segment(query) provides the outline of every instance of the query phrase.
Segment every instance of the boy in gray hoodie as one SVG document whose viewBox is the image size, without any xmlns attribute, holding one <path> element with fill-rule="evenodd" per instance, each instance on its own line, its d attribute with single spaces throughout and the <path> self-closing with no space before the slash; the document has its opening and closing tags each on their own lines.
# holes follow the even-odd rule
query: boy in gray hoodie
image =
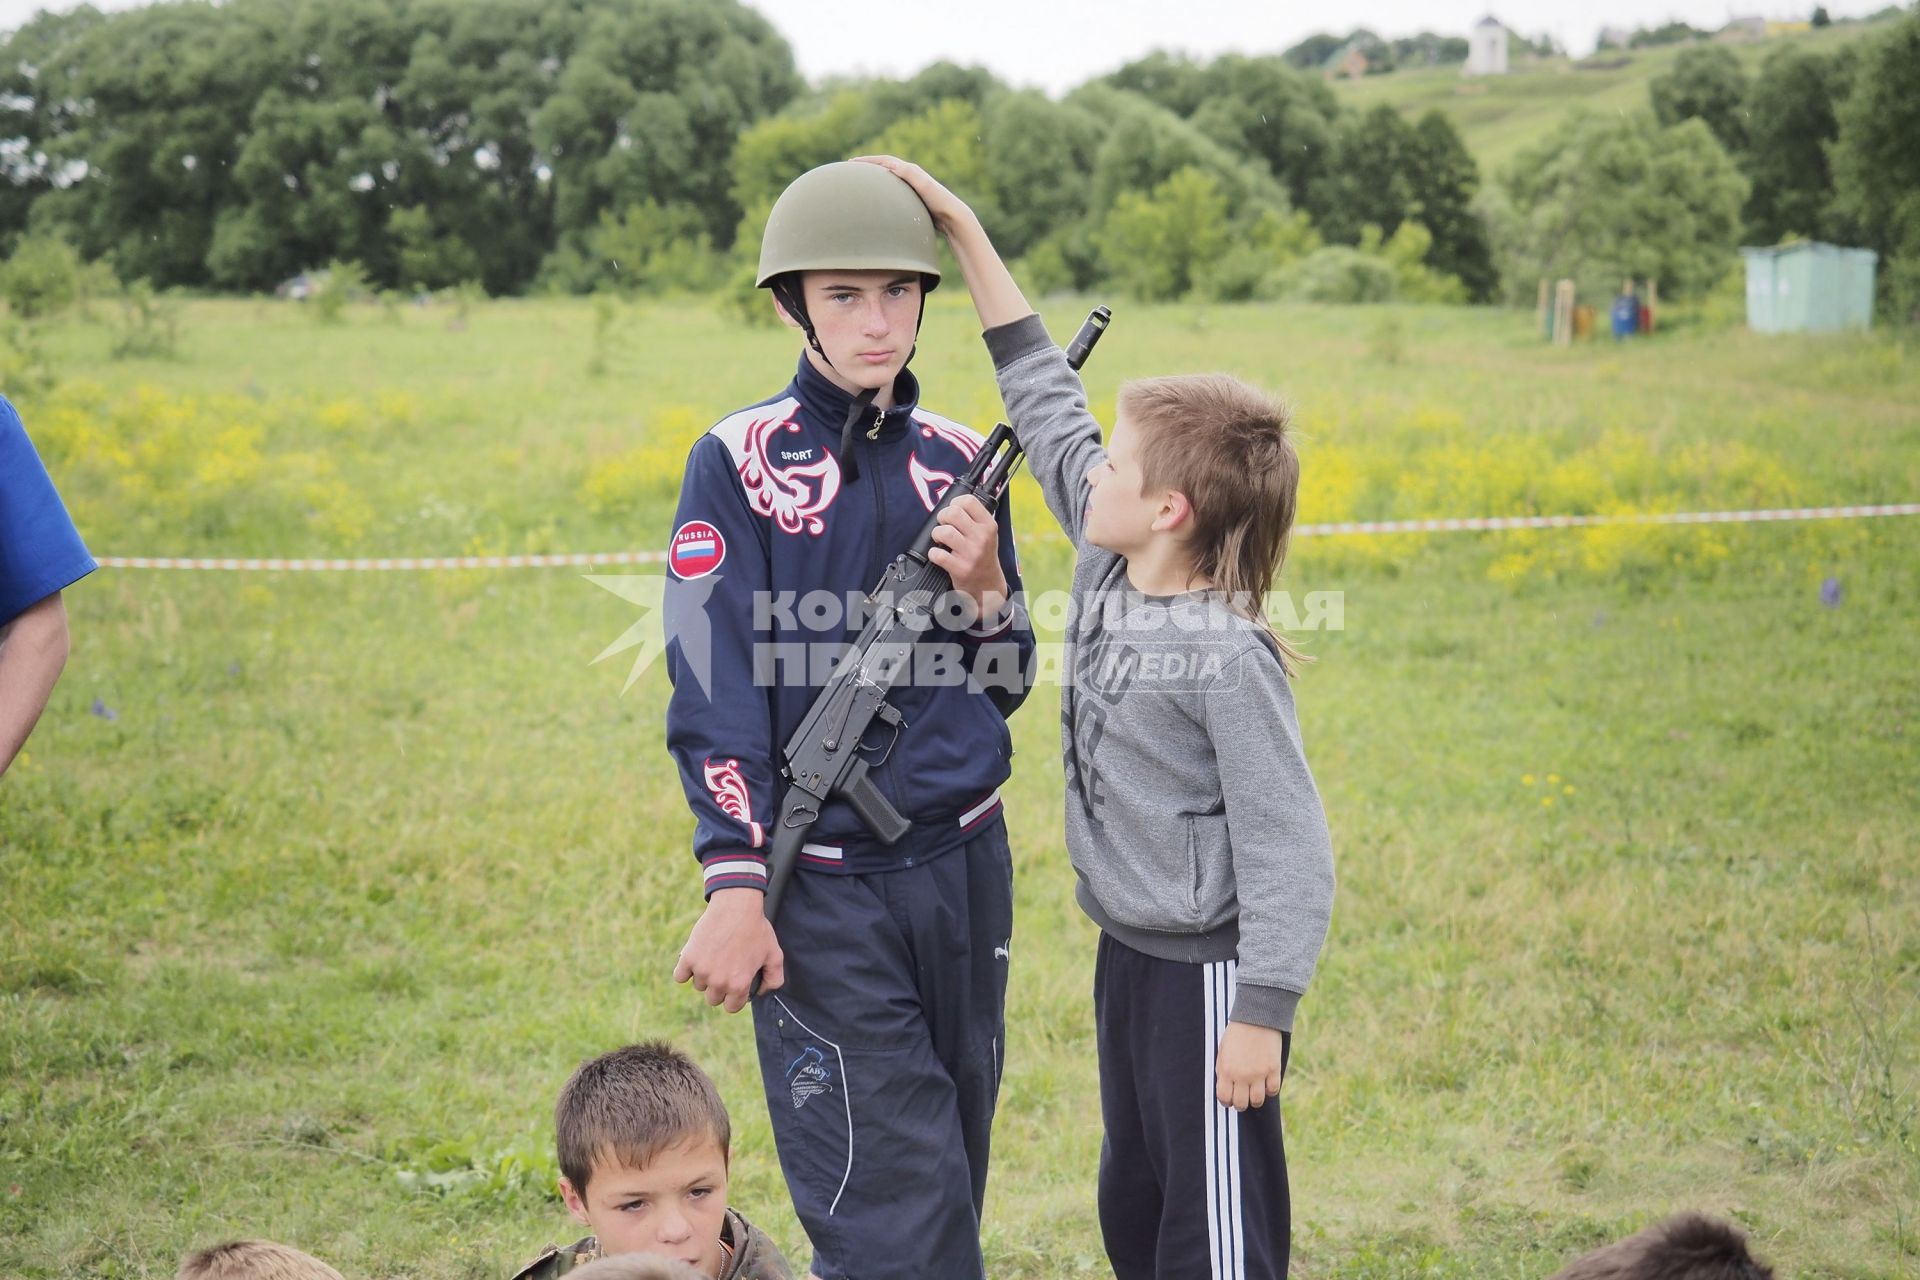
<svg viewBox="0 0 1920 1280">
<path fill-rule="evenodd" d="M 1290 1212 L 1278 1102 L 1296 1006 L 1310 979 L 1330 921 L 1334 874 L 1326 818 L 1303 751 L 1288 678 L 1299 657 L 1265 620 L 1264 598 L 1285 555 L 1299 473 L 1284 409 L 1246 384 L 1221 375 L 1153 379 L 1124 386 L 1111 439 L 1105 446 L 1078 377 L 1031 310 L 970 208 L 918 167 L 891 157 L 870 157 L 911 184 L 950 243 L 973 297 L 1009 416 L 1051 510 L 1077 547 L 1063 699 L 1067 839 L 1081 907 L 1101 928 L 1094 992 L 1104 1127 L 1098 1196 L 1104 1241 L 1118 1280 L 1183 1276 L 1280 1277 L 1288 1270 Z"/>
</svg>

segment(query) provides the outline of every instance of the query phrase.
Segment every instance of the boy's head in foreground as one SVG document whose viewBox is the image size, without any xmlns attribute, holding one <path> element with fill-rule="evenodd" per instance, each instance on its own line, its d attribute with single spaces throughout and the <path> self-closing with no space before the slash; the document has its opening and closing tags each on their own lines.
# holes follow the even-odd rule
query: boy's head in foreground
<svg viewBox="0 0 1920 1280">
<path fill-rule="evenodd" d="M 572 1215 L 591 1229 L 603 1254 L 649 1253 L 684 1261 L 706 1276 L 718 1276 L 723 1262 L 721 1239 L 726 1213 L 730 1131 L 729 1117 L 710 1078 L 684 1054 L 659 1042 L 626 1046 L 584 1063 L 561 1090 L 555 1114 L 561 1194 Z"/>
<path fill-rule="evenodd" d="M 1748 1250 L 1745 1236 L 1731 1225 L 1696 1214 L 1684 1214 L 1585 1255 L 1555 1275 L 1554 1280 L 1773 1280 L 1773 1270 L 1754 1259 Z"/>
<path fill-rule="evenodd" d="M 1289 433 L 1290 416 L 1286 407 L 1240 380 L 1219 373 L 1140 380 L 1122 386 L 1106 460 L 1091 471 L 1085 535 L 1092 544 L 1129 559 L 1158 551 L 1178 555 L 1196 580 L 1204 580 L 1258 620 L 1264 618 L 1262 602 L 1284 560 L 1295 516 L 1300 467 Z"/>
<path fill-rule="evenodd" d="M 656 1255 L 625 1254 L 600 1258 L 568 1273 L 568 1280 L 701 1280 L 701 1274 L 685 1263 Z"/>
<path fill-rule="evenodd" d="M 308 1254 L 281 1244 L 258 1240 L 241 1240 L 208 1248 L 184 1258 L 175 1280 L 343 1280 L 338 1271 Z"/>
</svg>

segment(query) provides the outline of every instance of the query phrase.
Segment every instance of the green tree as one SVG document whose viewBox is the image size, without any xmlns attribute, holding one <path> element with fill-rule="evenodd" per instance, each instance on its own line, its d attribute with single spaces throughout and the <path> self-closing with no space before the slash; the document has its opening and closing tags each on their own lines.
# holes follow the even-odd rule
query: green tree
<svg viewBox="0 0 1920 1280">
<path fill-rule="evenodd" d="M 944 100 L 921 113 L 898 121 L 859 147 L 859 154 L 891 154 L 909 158 L 920 164 L 974 208 L 990 231 L 1000 225 L 1000 203 L 983 142 L 984 128 L 978 108 L 968 99 L 955 97 Z"/>
<path fill-rule="evenodd" d="M 1343 115 L 1334 126 L 1328 164 L 1309 189 L 1306 205 L 1326 239 L 1338 243 L 1357 243 L 1363 227 L 1372 224 L 1390 235 L 1414 206 L 1417 196 L 1414 180 L 1417 157 L 1423 153 L 1422 139 L 1395 109 L 1382 103 L 1361 114 Z"/>
<path fill-rule="evenodd" d="M 835 85 L 834 89 L 851 88 L 862 96 L 866 120 L 865 135 L 882 131 L 900 119 L 923 112 L 931 106 L 950 100 L 961 100 L 980 110 L 1006 89 L 989 71 L 981 67 L 961 67 L 946 60 L 929 65 L 909 79 L 901 81 L 883 79 Z"/>
<path fill-rule="evenodd" d="M 1537 278 L 1573 277 L 1590 296 L 1609 296 L 1624 277 L 1657 277 L 1663 298 L 1702 294 L 1725 276 L 1734 264 L 1746 182 L 1727 153 L 1698 119 L 1664 129 L 1647 115 L 1609 116 L 1580 111 L 1570 116 L 1542 142 L 1522 153 L 1482 200 L 1510 298 L 1531 300 Z"/>
<path fill-rule="evenodd" d="M 1920 149 L 1913 141 L 1920 136 L 1920 13 L 1905 18 L 1863 50 L 1853 88 L 1837 112 L 1839 134 L 1831 152 L 1838 210 L 1858 228 L 1865 244 L 1882 254 L 1882 295 L 1896 315 L 1908 321 L 1920 314 Z"/>
<path fill-rule="evenodd" d="M 534 141 L 550 170 L 558 234 L 593 228 L 601 212 L 649 199 L 699 208 L 716 243 L 730 239 L 741 210 L 730 195 L 730 158 L 736 136 L 745 125 L 786 105 L 801 88 L 789 49 L 763 17 L 733 0 L 600 0 L 589 12 L 577 43 L 531 123 Z"/>
<path fill-rule="evenodd" d="M 368 277 L 361 263 L 350 260 L 332 260 L 320 274 L 316 290 L 311 296 L 314 319 L 325 324 L 335 324 L 341 321 L 347 304 L 364 299 L 368 293 Z"/>
<path fill-rule="evenodd" d="M 410 285 L 433 290 L 474 278 L 480 274 L 480 259 L 466 241 L 444 226 L 437 224 L 433 211 L 426 205 L 394 210 L 388 221 L 388 229 L 398 249 L 398 277 Z"/>
<path fill-rule="evenodd" d="M 69 127 L 62 136 L 45 139 L 45 152 L 56 176 L 53 188 L 34 202 L 33 222 L 63 234 L 89 259 L 111 255 L 121 273 L 166 285 L 203 282 L 205 259 L 219 212 L 231 199 L 231 173 L 241 141 L 234 122 L 245 120 L 261 91 L 288 62 L 289 4 L 259 0 L 236 7 L 165 5 L 126 11 L 88 25 L 39 70 L 40 94 L 64 98 Z"/>
<path fill-rule="evenodd" d="M 1125 65 L 1098 81 L 1116 89 L 1132 92 L 1182 117 L 1191 117 L 1212 95 L 1207 68 L 1186 55 L 1157 50 Z"/>
<path fill-rule="evenodd" d="M 360 263 L 375 281 L 394 282 L 397 259 L 388 230 L 389 203 L 398 195 L 402 139 L 372 103 L 337 97 L 315 101 L 274 89 L 263 95 L 253 112 L 246 141 L 233 165 L 233 180 L 243 201 L 222 211 L 204 261 L 217 283 L 258 290 L 319 261 L 341 256 Z"/>
<path fill-rule="evenodd" d="M 1315 33 L 1292 46 L 1281 54 L 1282 59 L 1289 65 L 1302 70 L 1315 71 L 1322 67 L 1334 54 L 1346 44 L 1346 38 L 1327 33 Z"/>
<path fill-rule="evenodd" d="M 1655 116 L 1662 125 L 1671 126 L 1693 118 L 1701 119 L 1725 148 L 1738 154 L 1747 146 L 1745 106 L 1748 91 L 1747 76 L 1737 56 L 1722 45 L 1701 45 L 1680 50 L 1670 67 L 1649 81 L 1649 95 Z"/>
<path fill-rule="evenodd" d="M 827 99 L 813 101 L 759 121 L 741 133 L 731 157 L 730 199 L 743 211 L 761 210 L 758 224 L 763 227 L 765 212 L 790 182 L 801 173 L 825 163 L 846 158 L 861 139 L 872 135 L 867 101 L 858 90 L 840 90 Z M 740 223 L 741 234 L 751 229 L 757 240 L 758 228 Z"/>
<path fill-rule="evenodd" d="M 555 238 L 550 168 L 536 148 L 529 123 L 552 90 L 557 68 L 570 50 L 581 22 L 577 11 L 527 0 L 417 0 L 416 14 L 424 27 L 411 46 L 403 75 L 386 96 L 386 111 L 397 115 L 416 150 L 403 175 L 407 189 L 388 195 L 395 208 L 426 206 L 432 211 L 437 237 L 462 244 L 477 264 L 471 275 L 496 294 L 522 290 Z M 398 284 L 411 284 L 402 261 Z"/>
<path fill-rule="evenodd" d="M 1814 236 L 1826 232 L 1834 189 L 1828 153 L 1839 132 L 1835 105 L 1845 87 L 1844 71 L 1837 60 L 1788 43 L 1770 52 L 1750 86 L 1746 106 L 1749 145 L 1741 164 L 1752 185 L 1744 216 L 1747 238 L 1759 244 L 1773 244 L 1790 235 Z"/>
<path fill-rule="evenodd" d="M 1203 65 L 1186 56 L 1155 51 L 1094 83 L 1100 89 L 1131 93 L 1193 123 L 1199 132 L 1240 156 L 1261 162 L 1297 203 L 1303 202 L 1308 184 L 1325 163 L 1331 123 L 1340 110 L 1330 88 L 1318 77 L 1303 74 L 1282 57 L 1250 57 L 1228 54 Z"/>
<path fill-rule="evenodd" d="M 618 217 L 606 212 L 589 241 L 595 258 L 612 266 L 611 283 L 624 292 L 653 292 L 707 289 L 717 284 L 724 263 L 711 244 L 700 211 L 688 206 L 671 206 L 649 201 L 635 204 Z"/>
<path fill-rule="evenodd" d="M 1182 297 L 1193 287 L 1197 276 L 1213 264 L 1229 245 L 1229 203 L 1216 178 L 1202 169 L 1191 167 L 1181 169 L 1146 193 L 1122 192 L 1096 238 L 1109 278 L 1142 300 L 1160 300 Z"/>
<path fill-rule="evenodd" d="M 988 103 L 982 120 L 981 136 L 992 189 L 1000 195 L 999 220 L 993 230 L 995 242 L 1010 259 L 1022 256 L 1052 232 L 1079 221 L 1090 203 L 1092 161 L 1104 133 L 1100 120 L 1076 106 L 1054 102 L 1036 91 L 1003 94 Z"/>
<path fill-rule="evenodd" d="M 1455 304 L 1467 301 L 1467 288 L 1458 277 L 1435 269 L 1430 265 L 1433 236 L 1422 223 L 1410 219 L 1402 222 L 1393 235 L 1378 245 L 1379 255 L 1393 268 L 1396 284 L 1396 296 L 1404 301 Z M 1363 237 L 1363 247 L 1367 246 L 1367 239 Z"/>
<path fill-rule="evenodd" d="M 1368 253 L 1352 246 L 1330 245 L 1321 248 L 1283 269 L 1277 280 L 1278 295 L 1292 301 L 1349 304 L 1386 302 L 1394 299 L 1397 284 L 1394 266 L 1376 253 Z"/>
<path fill-rule="evenodd" d="M 731 148 L 743 128 L 789 103 L 802 87 L 787 46 L 760 15 L 735 0 L 233 0 L 39 17 L 0 39 L 0 170 L 0 238 L 13 239 L 30 223 L 66 238 L 88 259 L 111 255 L 119 270 L 155 283 L 260 288 L 333 257 L 363 262 L 376 284 L 410 284 L 405 275 L 472 270 L 494 291 L 523 288 L 558 241 L 582 246 L 603 214 L 650 200 L 698 210 L 712 242 L 726 244 L 743 212 L 731 195 Z"/>
<path fill-rule="evenodd" d="M 1341 112 L 1337 101 L 1322 78 L 1300 74 L 1279 58 L 1227 55 L 1215 60 L 1207 69 L 1203 81 L 1207 96 L 1191 118 L 1197 130 L 1238 153 L 1259 161 L 1284 187 L 1293 205 L 1306 206 L 1311 185 L 1326 171 L 1335 121 Z"/>
<path fill-rule="evenodd" d="M 1429 242 L 1421 260 L 1436 273 L 1460 281 L 1471 301 L 1489 301 L 1497 294 L 1498 278 L 1484 222 L 1474 206 L 1481 183 L 1478 167 L 1450 119 L 1435 109 L 1425 114 L 1414 126 L 1414 145 L 1408 154 L 1411 198 L 1407 216 L 1418 221 Z"/>
<path fill-rule="evenodd" d="M 31 207 L 41 197 L 72 182 L 64 166 L 78 163 L 79 153 L 75 140 L 86 107 L 73 89 L 74 48 L 108 16 L 89 6 L 62 13 L 39 11 L 22 26 L 0 38 L 0 137 L 11 141 L 0 153 L 0 236 L 7 246 L 26 229 Z"/>
<path fill-rule="evenodd" d="M 1209 174 L 1227 200 L 1232 216 L 1250 214 L 1261 207 L 1285 207 L 1286 196 L 1265 166 L 1236 155 L 1175 114 L 1132 93 L 1103 86 L 1089 86 L 1070 94 L 1068 102 L 1104 120 L 1109 129 L 1095 153 L 1087 216 L 1098 222 L 1126 194 L 1146 194 L 1184 168 L 1194 168 Z"/>
<path fill-rule="evenodd" d="M 36 319 L 65 310 L 79 299 L 83 288 L 85 267 L 78 253 L 64 240 L 52 235 L 28 235 L 19 240 L 8 258 L 0 267 L 0 294 L 15 317 L 28 320 Z"/>
<path fill-rule="evenodd" d="M 1658 27 L 1637 29 L 1629 38 L 1628 48 L 1635 49 L 1667 46 L 1706 39 L 1710 33 L 1693 27 L 1683 21 L 1673 20 Z"/>
<path fill-rule="evenodd" d="M 1391 42 L 1396 62 L 1400 66 L 1425 66 L 1454 65 L 1466 62 L 1469 52 L 1469 41 L 1464 37 L 1440 35 L 1423 31 L 1414 36 L 1397 39 Z"/>
<path fill-rule="evenodd" d="M 1319 249 L 1323 243 L 1305 211 L 1295 210 L 1285 214 L 1266 208 L 1250 222 L 1232 229 L 1230 246 L 1210 264 L 1195 274 L 1193 292 L 1221 302 L 1280 297 L 1280 275 L 1287 266 Z"/>
</svg>

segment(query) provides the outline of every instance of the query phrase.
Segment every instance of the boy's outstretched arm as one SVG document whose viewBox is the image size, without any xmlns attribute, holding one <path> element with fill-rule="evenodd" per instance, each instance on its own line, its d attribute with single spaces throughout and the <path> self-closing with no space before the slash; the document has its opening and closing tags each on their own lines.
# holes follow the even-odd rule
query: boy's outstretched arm
<svg viewBox="0 0 1920 1280">
<path fill-rule="evenodd" d="M 960 266 L 982 323 L 1008 415 L 1052 513 L 1083 554 L 1088 550 L 1083 538 L 1090 471 L 1106 462 L 1100 425 L 1087 410 L 1084 386 L 1025 299 L 971 208 L 920 167 L 890 155 L 859 158 L 888 169 L 914 189 L 947 239 Z"/>
</svg>

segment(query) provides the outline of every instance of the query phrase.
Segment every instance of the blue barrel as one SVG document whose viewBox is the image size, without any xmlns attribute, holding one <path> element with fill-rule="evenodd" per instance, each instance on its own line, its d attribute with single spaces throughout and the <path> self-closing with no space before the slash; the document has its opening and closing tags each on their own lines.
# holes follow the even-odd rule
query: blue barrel
<svg viewBox="0 0 1920 1280">
<path fill-rule="evenodd" d="M 1611 317 L 1613 336 L 1618 340 L 1634 335 L 1638 331 L 1639 315 L 1639 302 L 1633 294 L 1624 294 L 1616 298 L 1612 306 Z"/>
</svg>

